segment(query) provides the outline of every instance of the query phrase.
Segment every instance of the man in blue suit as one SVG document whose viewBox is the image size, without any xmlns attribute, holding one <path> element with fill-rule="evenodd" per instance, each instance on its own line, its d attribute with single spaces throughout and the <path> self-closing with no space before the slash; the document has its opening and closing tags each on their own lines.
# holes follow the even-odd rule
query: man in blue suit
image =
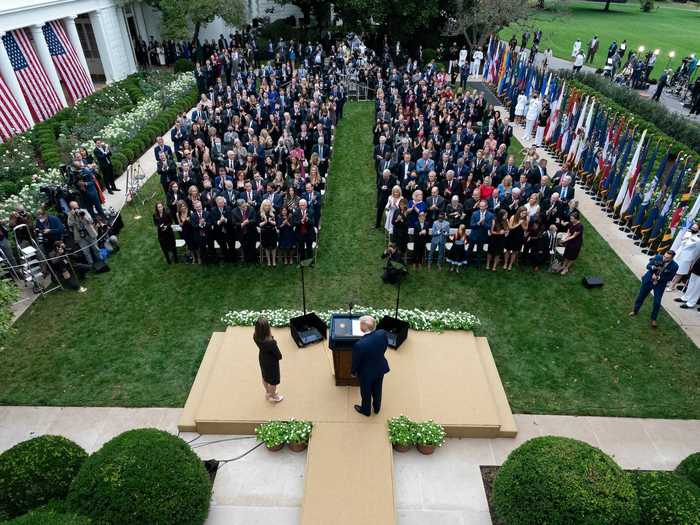
<svg viewBox="0 0 700 525">
<path fill-rule="evenodd" d="M 384 355 L 388 345 L 388 333 L 384 330 L 375 330 L 376 322 L 372 316 L 362 316 L 360 320 L 360 328 L 364 335 L 354 344 L 352 352 L 352 364 L 351 371 L 353 375 L 359 377 L 361 398 L 361 405 L 354 405 L 354 409 L 369 418 L 371 405 L 375 414 L 379 413 L 381 406 L 383 376 L 390 371 L 387 360 Z"/>
<path fill-rule="evenodd" d="M 479 267 L 483 258 L 484 246 L 488 243 L 491 229 L 494 221 L 494 214 L 488 210 L 488 205 L 487 201 L 482 199 L 479 203 L 479 210 L 472 212 L 470 220 L 470 227 L 469 240 L 467 252 L 467 256 L 470 261 L 475 260 L 476 267 Z M 475 246 L 477 251 L 476 257 L 474 253 Z"/>
<path fill-rule="evenodd" d="M 632 311 L 629 314 L 629 316 L 636 316 L 649 293 L 653 291 L 653 305 L 651 315 L 651 325 L 653 329 L 657 327 L 657 318 L 661 305 L 663 294 L 668 283 L 673 279 L 678 269 L 678 265 L 674 260 L 675 253 L 672 249 L 662 255 L 658 254 L 650 259 L 647 265 L 647 271 L 642 278 L 641 286 Z"/>
</svg>

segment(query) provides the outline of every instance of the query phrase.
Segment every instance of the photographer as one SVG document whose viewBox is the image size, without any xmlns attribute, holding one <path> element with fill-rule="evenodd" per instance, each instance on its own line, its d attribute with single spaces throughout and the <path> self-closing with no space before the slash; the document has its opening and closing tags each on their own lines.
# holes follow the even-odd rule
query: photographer
<svg viewBox="0 0 700 525">
<path fill-rule="evenodd" d="M 80 290 L 79 279 L 83 278 L 85 274 L 90 268 L 88 265 L 80 264 L 72 265 L 69 260 L 66 251 L 65 245 L 63 241 L 59 241 L 54 244 L 52 249 L 48 254 L 50 264 L 58 278 L 60 283 L 63 287 L 75 290 Z"/>
<path fill-rule="evenodd" d="M 41 246 L 44 253 L 51 251 L 55 243 L 61 240 L 63 235 L 64 229 L 62 222 L 56 217 L 48 214 L 42 206 L 36 211 L 35 234 L 37 243 Z"/>
<path fill-rule="evenodd" d="M 101 260 L 99 251 L 96 245 L 97 233 L 93 225 L 93 219 L 88 211 L 80 208 L 77 202 L 71 201 L 69 205 L 70 210 L 68 214 L 67 224 L 73 235 L 74 240 L 81 250 L 88 264 L 92 266 L 97 262 Z"/>
<path fill-rule="evenodd" d="M 636 316 L 649 293 L 653 291 L 653 305 L 651 315 L 651 325 L 653 329 L 657 327 L 657 318 L 661 305 L 662 298 L 667 284 L 672 280 L 678 269 L 678 265 L 674 260 L 675 253 L 672 249 L 662 255 L 658 254 L 650 259 L 647 265 L 647 271 L 642 278 L 641 286 L 633 310 L 629 313 L 629 317 Z"/>
<path fill-rule="evenodd" d="M 18 266 L 11 246 L 9 242 L 9 232 L 1 222 L 0 224 L 0 253 L 3 259 L 11 266 Z"/>
<path fill-rule="evenodd" d="M 395 284 L 399 281 L 401 277 L 407 273 L 405 267 L 402 267 L 402 255 L 397 245 L 391 242 L 381 257 L 386 260 L 382 280 L 386 283 L 391 284 Z"/>
</svg>

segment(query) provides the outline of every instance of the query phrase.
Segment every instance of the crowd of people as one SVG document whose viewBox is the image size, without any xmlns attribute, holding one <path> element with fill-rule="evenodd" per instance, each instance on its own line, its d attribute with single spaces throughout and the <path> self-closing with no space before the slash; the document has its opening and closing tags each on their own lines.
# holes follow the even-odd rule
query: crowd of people
<svg viewBox="0 0 700 525">
<path fill-rule="evenodd" d="M 418 71 L 401 70 L 385 61 L 367 65 L 366 76 L 375 78 L 376 90 L 374 134 L 377 198 L 375 226 L 386 230 L 390 245 L 387 251 L 387 278 L 391 279 L 390 264 L 400 260 L 418 267 L 424 264 L 440 269 L 446 264 L 455 272 L 468 265 L 493 271 L 510 270 L 517 264 L 530 264 L 534 269 L 553 268 L 565 275 L 578 256 L 583 242 L 583 230 L 574 196 L 575 173 L 569 165 L 551 174 L 544 159 L 540 159 L 535 146 L 523 152 L 523 161 L 517 165 L 510 151 L 513 132 L 510 116 L 500 114 L 481 92 L 470 90 L 455 92 L 446 80 L 428 66 Z M 558 260 L 556 247 L 564 245 L 563 261 Z"/>
<path fill-rule="evenodd" d="M 329 172 L 335 127 L 342 114 L 346 96 L 339 79 L 351 52 L 347 41 L 326 48 L 320 44 L 309 47 L 281 40 L 269 48 L 271 59 L 261 68 L 243 58 L 236 39 L 223 42 L 205 61 L 196 64 L 194 72 L 201 98 L 191 115 L 181 114 L 171 132 L 172 148 L 160 137 L 154 151 L 164 196 L 155 206 L 153 219 L 161 249 L 168 263 L 178 261 L 176 237 L 180 237 L 186 245 L 186 260 L 198 263 L 225 261 L 263 262 L 276 267 L 279 257 L 284 265 L 296 260 L 313 259 L 318 230 L 321 225 L 323 195 Z"/>
</svg>

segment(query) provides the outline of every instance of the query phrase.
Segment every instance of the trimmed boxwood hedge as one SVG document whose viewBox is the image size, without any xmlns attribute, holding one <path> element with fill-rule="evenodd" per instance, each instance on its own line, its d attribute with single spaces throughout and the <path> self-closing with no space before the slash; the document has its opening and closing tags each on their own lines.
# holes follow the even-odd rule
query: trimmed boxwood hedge
<svg viewBox="0 0 700 525">
<path fill-rule="evenodd" d="M 211 483 L 207 472 L 199 458 L 183 440 L 166 432 L 154 429 L 139 429 L 123 433 L 107 443 L 87 460 L 72 484 L 67 501 L 72 510 L 91 517 L 98 523 L 109 525 L 201 525 L 207 517 L 211 492 Z"/>
<path fill-rule="evenodd" d="M 670 472 L 652 471 L 629 474 L 638 493 L 638 499 L 641 510 L 640 525 L 700 525 L 700 489 L 687 479 Z"/>
<path fill-rule="evenodd" d="M 678 465 L 675 472 L 680 475 L 685 477 L 699 487 L 700 487 L 700 452 L 698 452 L 688 456 Z"/>
<path fill-rule="evenodd" d="M 18 444 L 0 455 L 0 514 L 4 513 L 10 517 L 18 516 L 54 500 L 66 498 L 69 486 L 87 457 L 87 453 L 75 443 L 61 436 L 44 435 Z"/>
<path fill-rule="evenodd" d="M 508 525 L 637 525 L 639 518 L 639 508 L 635 491 L 629 478 L 611 458 L 598 449 L 583 442 L 568 438 L 548 436 L 530 440 L 513 451 L 498 472 L 493 485 L 493 504 L 497 515 Z"/>
<path fill-rule="evenodd" d="M 90 525 L 93 523 L 91 519 L 85 516 L 72 513 L 66 514 L 48 510 L 36 510 L 5 523 L 4 525 Z"/>
<path fill-rule="evenodd" d="M 174 66 L 174 73 L 178 74 L 183 72 L 194 71 L 194 66 L 193 62 L 189 59 L 185 58 L 180 58 L 175 61 Z"/>
</svg>

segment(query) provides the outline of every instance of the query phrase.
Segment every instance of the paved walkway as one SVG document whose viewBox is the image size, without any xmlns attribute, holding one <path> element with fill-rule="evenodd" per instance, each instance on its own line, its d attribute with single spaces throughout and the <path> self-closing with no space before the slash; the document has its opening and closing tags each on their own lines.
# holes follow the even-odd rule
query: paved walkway
<svg viewBox="0 0 700 525">
<path fill-rule="evenodd" d="M 684 107 L 681 101 L 676 97 L 670 94 L 666 90 L 662 93 L 660 101 L 668 110 L 696 123 L 700 123 L 700 115 L 689 115 L 689 109 Z M 572 71 L 573 67 L 573 62 L 568 60 L 555 57 L 549 59 L 548 68 L 552 70 L 565 70 Z M 635 92 L 641 97 L 647 99 L 651 99 L 656 90 L 656 85 L 650 85 L 648 89 L 643 91 L 635 90 L 630 90 Z M 582 71 L 586 73 L 596 73 L 596 68 L 584 64 Z M 544 59 L 544 54 L 539 52 L 535 59 L 535 64 L 540 65 Z M 658 67 L 662 67 L 662 63 Z"/>
<path fill-rule="evenodd" d="M 546 435 L 559 435 L 583 440 L 611 455 L 624 469 L 648 469 L 671 470 L 688 455 L 700 450 L 700 420 L 674 420 L 533 415 L 515 415 L 519 431 L 517 438 L 480 439 L 448 439 L 446 444 L 432 456 L 423 456 L 415 450 L 404 454 L 394 453 L 394 481 L 399 525 L 451 525 L 492 524 L 479 469 L 480 465 L 501 465 L 514 448 L 531 438 Z M 220 466 L 215 482 L 208 525 L 227 525 L 231 523 L 293 525 L 299 524 L 299 513 L 303 495 L 306 455 L 290 452 L 270 453 L 261 447 L 242 459 Z M 0 406 L 0 452 L 24 440 L 43 434 L 62 435 L 75 441 L 89 452 L 94 452 L 110 439 L 129 429 L 151 427 L 177 434 L 177 423 L 181 409 L 159 408 L 77 408 Z M 182 434 L 201 458 L 221 460 L 235 458 L 256 445 L 254 437 L 186 434 Z"/>
<path fill-rule="evenodd" d="M 579 208 L 585 217 L 619 257 L 640 280 L 645 272 L 649 257 L 641 252 L 640 247 L 634 244 L 634 240 L 629 238 L 601 209 L 583 189 L 579 184 L 576 194 L 576 198 L 579 202 Z M 679 308 L 679 304 L 672 300 L 680 295 L 675 292 L 667 293 L 663 296 L 662 305 L 671 316 L 699 348 L 700 346 L 700 314 L 695 310 L 686 310 Z M 548 171 L 553 173 L 560 164 L 558 160 L 554 158 L 543 148 L 538 148 L 539 157 L 547 159 Z M 514 135 L 524 146 L 529 147 L 535 141 L 525 135 L 523 126 L 514 126 Z M 620 318 L 627 322 L 627 312 L 620 312 Z M 503 107 L 498 107 L 502 114 L 508 110 Z"/>
</svg>

